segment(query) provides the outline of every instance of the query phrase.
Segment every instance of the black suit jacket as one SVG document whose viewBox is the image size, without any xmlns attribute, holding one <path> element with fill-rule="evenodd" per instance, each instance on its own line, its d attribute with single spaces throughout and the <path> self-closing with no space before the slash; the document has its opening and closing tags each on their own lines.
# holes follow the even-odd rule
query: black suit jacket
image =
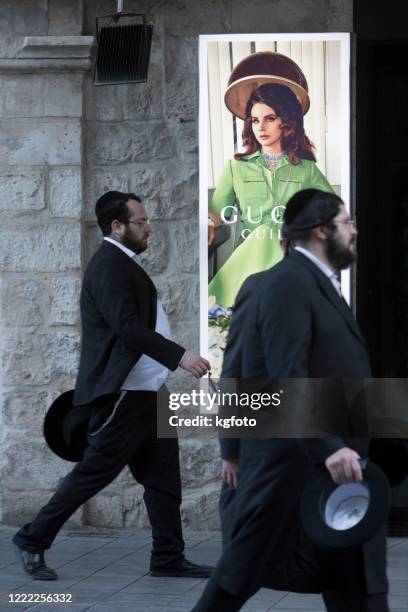
<svg viewBox="0 0 408 612">
<path fill-rule="evenodd" d="M 243 285 L 236 300 L 235 311 L 226 348 L 221 378 L 254 378 L 267 379 L 290 378 L 366 378 L 372 376 L 364 340 L 349 306 L 338 294 L 330 281 L 317 266 L 301 253 L 295 251 L 270 270 L 251 276 Z M 345 444 L 340 438 L 315 439 L 304 441 L 314 462 L 319 463 Z M 238 454 L 238 446 L 235 440 L 223 439 L 221 445 L 223 458 L 232 458 Z"/>
<path fill-rule="evenodd" d="M 80 303 L 82 326 L 82 337 L 79 369 L 74 396 L 74 405 L 86 404 L 105 394 L 117 393 L 128 374 L 141 355 L 145 354 L 172 370 L 176 369 L 186 349 L 155 332 L 157 303 L 157 294 L 154 284 L 144 270 L 123 251 L 108 241 L 104 241 L 100 248 L 91 259 L 86 270 L 82 286 Z"/>
<path fill-rule="evenodd" d="M 235 492 L 225 486 L 220 505 L 225 544 L 224 553 L 215 571 L 215 579 L 227 591 L 239 595 L 263 586 L 283 590 L 314 592 L 338 587 L 338 581 L 369 593 L 385 593 L 387 588 L 385 572 L 385 537 L 382 530 L 358 550 L 327 554 L 312 544 L 300 527 L 299 506 L 304 484 L 315 476 L 315 465 L 323 463 L 326 458 L 341 447 L 348 446 L 367 457 L 369 440 L 334 437 L 310 438 L 299 439 L 275 438 L 232 440 L 224 438 L 221 442 L 223 458 L 239 458 L 239 481 Z M 271 380 L 286 378 L 317 378 L 334 379 L 371 377 L 371 371 L 364 340 L 347 304 L 338 294 L 327 277 L 307 257 L 296 251 L 271 269 L 252 276 L 243 284 L 236 301 L 235 310 L 224 358 L 222 378 L 233 378 Z M 364 567 L 364 577 L 360 576 L 360 557 Z M 359 570 L 354 572 L 353 557 Z"/>
</svg>

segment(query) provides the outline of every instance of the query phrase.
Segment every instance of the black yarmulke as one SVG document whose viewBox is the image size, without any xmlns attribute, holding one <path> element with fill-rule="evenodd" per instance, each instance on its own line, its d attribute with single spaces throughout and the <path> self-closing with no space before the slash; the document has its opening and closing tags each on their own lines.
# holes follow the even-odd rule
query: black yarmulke
<svg viewBox="0 0 408 612">
<path fill-rule="evenodd" d="M 300 191 L 299 191 L 291 197 L 286 207 L 283 218 L 285 224 L 290 224 L 303 212 L 304 212 L 308 205 L 311 201 L 314 196 L 321 192 L 316 189 L 305 189 Z"/>
<path fill-rule="evenodd" d="M 97 200 L 96 207 L 100 208 L 108 204 L 121 198 L 125 195 L 121 192 L 117 191 L 109 191 L 105 193 Z"/>
<path fill-rule="evenodd" d="M 339 204 L 343 204 L 342 200 L 336 194 L 316 189 L 306 189 L 298 192 L 292 196 L 287 204 L 284 215 L 283 236 L 288 239 L 294 238 L 301 233 L 327 223 L 333 219 L 338 214 L 339 208 Z"/>
</svg>

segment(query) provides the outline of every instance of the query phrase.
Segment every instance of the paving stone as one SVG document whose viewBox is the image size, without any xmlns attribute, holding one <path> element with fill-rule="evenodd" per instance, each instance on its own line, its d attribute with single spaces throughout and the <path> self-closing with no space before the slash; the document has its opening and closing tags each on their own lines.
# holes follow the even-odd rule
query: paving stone
<svg viewBox="0 0 408 612">
<path fill-rule="evenodd" d="M 0 560 L 9 561 L 9 566 L 0 569 L 0 593 L 13 589 L 22 592 L 72 592 L 74 596 L 74 612 L 87 608 L 101 612 L 121 612 L 150 610 L 189 612 L 199 598 L 207 580 L 160 578 L 151 577 L 148 573 L 148 563 L 150 551 L 150 536 L 144 533 L 138 536 L 90 537 L 61 535 L 54 546 L 47 554 L 47 559 L 51 566 L 58 567 L 53 563 L 61 557 L 62 550 L 74 558 L 58 568 L 61 579 L 56 583 L 35 584 L 24 576 L 19 565 L 14 560 L 13 550 L 8 539 L 1 551 Z M 277 610 L 284 612 L 299 610 L 303 612 L 319 612 L 325 610 L 320 595 L 303 595 L 263 589 L 247 602 L 242 611 L 257 612 Z M 190 532 L 184 535 L 189 545 L 186 552 L 187 557 L 199 563 L 208 558 L 210 563 L 215 563 L 221 546 L 219 534 Z M 389 567 L 391 589 L 390 602 L 392 612 L 408 612 L 406 568 Z M 0 532 L 0 536 L 5 534 L 9 538 L 14 530 L 8 528 Z M 143 545 L 135 552 L 129 551 L 129 542 L 136 546 Z M 126 556 L 118 561 L 117 556 L 121 553 L 121 544 Z M 134 566 L 136 562 L 143 564 L 143 570 Z M 94 569 L 101 563 L 106 564 L 101 570 Z M 405 548 L 406 541 L 401 541 L 401 549 Z M 399 575 L 400 570 L 405 571 L 404 575 Z M 31 609 L 42 609 L 37 606 Z"/>
<path fill-rule="evenodd" d="M 166 591 L 164 591 L 153 593 L 141 593 L 129 592 L 126 588 L 105 599 L 105 603 L 110 603 L 116 605 L 124 603 L 129 603 L 136 606 L 139 605 L 144 605 L 150 608 L 150 605 L 158 605 L 166 606 L 174 601 L 174 597 L 167 595 Z"/>
<path fill-rule="evenodd" d="M 70 612 L 81 612 L 89 609 L 89 603 L 71 603 L 67 604 L 56 604 L 54 605 L 50 604 L 40 605 L 42 604 L 37 604 L 29 608 L 26 608 L 27 611 L 34 612 L 61 612 L 61 609 L 65 607 Z"/>
<path fill-rule="evenodd" d="M 403 568 L 407 568 L 408 566 L 408 560 L 407 556 L 396 559 L 392 559 L 388 558 L 387 563 L 389 568 L 398 567 Z"/>
<path fill-rule="evenodd" d="M 103 603 L 98 605 L 90 607 L 91 612 L 114 612 L 118 611 L 123 612 L 135 612 L 135 610 L 143 610 L 144 603 L 138 606 L 131 604 L 116 604 L 116 608 L 113 608 L 111 603 L 107 604 Z M 149 605 L 148 612 L 163 612 L 164 608 L 161 606 L 157 607 L 155 606 Z"/>
<path fill-rule="evenodd" d="M 121 592 L 130 593 L 141 594 L 149 596 L 155 594 L 160 590 L 170 596 L 177 595 L 189 590 L 203 580 L 201 579 L 186 579 L 180 578 L 176 580 L 172 578 L 157 578 L 149 576 L 145 576 L 127 587 Z"/>
<path fill-rule="evenodd" d="M 395 561 L 401 559 L 406 559 L 408 554 L 408 547 L 403 544 L 399 544 L 392 548 L 388 551 L 388 556 L 390 560 Z"/>
<path fill-rule="evenodd" d="M 325 612 L 325 607 L 321 595 L 314 595 L 304 594 L 290 593 L 281 598 L 274 607 L 274 609 L 279 610 L 282 608 L 287 608 L 295 610 L 300 610 L 303 612 Z"/>
<path fill-rule="evenodd" d="M 7 604 L 0 603 L 0 612 L 11 612 L 11 610 L 28 610 L 27 605 L 27 604 L 14 603 L 12 604 L 7 603 Z"/>
<path fill-rule="evenodd" d="M 396 567 L 388 565 L 388 571 L 389 577 L 394 579 L 397 580 L 407 580 L 408 570 L 407 568 L 408 566 L 405 562 L 403 566 L 398 566 Z"/>
<path fill-rule="evenodd" d="M 389 605 L 390 607 L 392 612 L 408 612 L 408 597 L 405 595 L 391 595 L 388 597 Z"/>
<path fill-rule="evenodd" d="M 408 602 L 408 568 L 407 570 L 407 579 L 405 580 L 390 580 L 389 583 L 389 590 L 391 595 L 406 595 L 407 597 L 407 604 Z"/>
</svg>

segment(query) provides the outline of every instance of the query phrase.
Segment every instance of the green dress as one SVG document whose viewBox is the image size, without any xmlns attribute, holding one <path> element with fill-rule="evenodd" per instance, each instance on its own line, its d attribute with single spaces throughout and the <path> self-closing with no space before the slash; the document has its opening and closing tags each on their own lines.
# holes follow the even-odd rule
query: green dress
<svg viewBox="0 0 408 612">
<path fill-rule="evenodd" d="M 303 189 L 313 188 L 333 192 L 332 188 L 324 176 L 313 161 L 301 159 L 297 165 L 291 164 L 286 154 L 281 158 L 273 174 L 260 150 L 239 160 L 230 160 L 226 166 L 214 193 L 210 209 L 220 215 L 224 209 L 224 217 L 228 219 L 237 213 L 233 207 L 239 208 L 243 233 L 245 237 L 209 283 L 209 296 L 214 296 L 217 304 L 226 308 L 231 307 L 242 284 L 248 276 L 273 266 L 282 259 L 283 253 L 279 242 L 283 211 L 289 199 L 297 192 Z"/>
</svg>

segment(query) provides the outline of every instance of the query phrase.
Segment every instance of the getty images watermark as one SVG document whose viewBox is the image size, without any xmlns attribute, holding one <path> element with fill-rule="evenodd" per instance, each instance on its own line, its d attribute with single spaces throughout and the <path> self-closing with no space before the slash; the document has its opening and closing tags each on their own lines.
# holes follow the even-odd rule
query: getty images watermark
<svg viewBox="0 0 408 612">
<path fill-rule="evenodd" d="M 225 429 L 257 426 L 257 419 L 248 415 L 248 411 L 258 411 L 263 408 L 278 407 L 281 403 L 281 395 L 283 391 L 271 393 L 262 393 L 232 392 L 222 391 L 218 389 L 210 392 L 203 389 L 194 389 L 188 392 L 178 393 L 170 393 L 168 400 L 168 407 L 170 411 L 176 412 L 182 408 L 189 408 L 198 409 L 198 413 L 191 416 L 182 416 L 175 414 L 169 416 L 168 421 L 170 427 L 199 428 L 218 428 Z M 242 413 L 243 409 L 247 414 L 230 414 L 238 408 Z M 225 417 L 225 412 L 231 413 Z"/>
<path fill-rule="evenodd" d="M 216 383 L 208 379 L 193 383 L 189 389 L 182 392 L 170 392 L 164 387 L 158 391 L 157 416 L 157 437 L 176 437 L 179 433 L 192 436 L 253 437 L 267 438 L 304 437 L 318 438 L 330 436 L 408 439 L 408 379 L 300 379 L 260 379 L 222 379 Z"/>
</svg>

